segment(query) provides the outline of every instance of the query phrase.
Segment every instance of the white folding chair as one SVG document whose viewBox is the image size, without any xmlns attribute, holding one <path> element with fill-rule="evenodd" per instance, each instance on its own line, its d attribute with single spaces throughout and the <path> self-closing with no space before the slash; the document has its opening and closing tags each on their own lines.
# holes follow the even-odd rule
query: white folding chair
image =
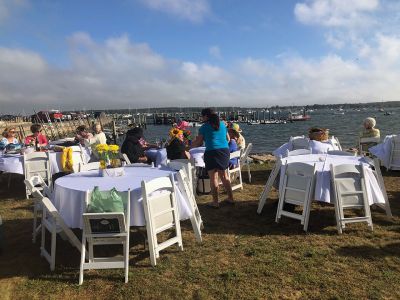
<svg viewBox="0 0 400 300">
<path fill-rule="evenodd" d="M 290 137 L 289 142 L 292 146 L 292 150 L 303 149 L 309 149 L 309 138 L 307 138 L 303 136 L 298 136 L 294 137 Z"/>
<path fill-rule="evenodd" d="M 381 171 L 380 166 L 380 161 L 378 158 L 374 158 L 373 161 L 373 166 L 374 168 L 373 173 L 376 179 L 381 190 L 385 200 L 385 204 L 375 204 L 385 210 L 388 217 L 392 217 L 392 214 L 389 201 L 388 198 L 387 193 Z"/>
<path fill-rule="evenodd" d="M 287 165 L 286 164 L 283 182 L 280 193 L 276 217 L 276 222 L 278 223 L 282 215 L 294 219 L 300 220 L 304 230 L 307 231 L 308 227 L 311 204 L 311 199 L 313 194 L 314 188 L 315 164 L 311 165 L 303 163 L 291 163 Z M 302 214 L 299 214 L 283 210 L 285 203 L 303 207 Z"/>
<path fill-rule="evenodd" d="M 398 135 L 394 136 L 393 136 L 391 140 L 391 148 L 390 155 L 387 167 L 387 170 L 399 170 L 400 168 L 400 136 Z"/>
<path fill-rule="evenodd" d="M 358 146 L 359 153 L 362 157 L 363 156 L 367 153 L 369 148 L 378 144 L 379 144 L 380 140 L 380 137 L 362 137 L 360 138 L 359 139 L 359 148 Z"/>
<path fill-rule="evenodd" d="M 339 138 L 334 137 L 336 136 L 331 136 L 330 140 L 331 144 L 335 147 L 333 148 L 336 148 L 336 150 L 342 151 L 342 148 L 340 143 L 338 139 Z"/>
<path fill-rule="evenodd" d="M 29 180 L 33 176 L 40 175 L 44 181 L 47 181 L 48 186 L 51 186 L 51 167 L 49 157 L 49 152 L 34 152 L 32 153 L 24 154 L 23 158 L 24 166 L 24 172 L 25 180 Z M 28 200 L 29 194 L 30 196 L 30 191 L 26 187 L 26 197 Z"/>
<path fill-rule="evenodd" d="M 332 180 L 332 185 L 334 189 L 335 201 L 335 211 L 338 231 L 341 235 L 343 229 L 347 223 L 366 222 L 371 228 L 373 231 L 373 227 L 370 209 L 366 191 L 366 188 L 363 165 L 359 165 L 345 164 L 334 166 L 331 163 L 330 167 Z M 344 212 L 345 209 L 364 209 L 364 216 L 358 217 L 345 217 Z"/>
<path fill-rule="evenodd" d="M 278 159 L 275 164 L 272 170 L 265 186 L 260 196 L 259 201 L 257 212 L 259 214 L 261 214 L 263 208 L 268 197 L 268 195 L 280 171 L 280 169 L 282 165 L 282 163 L 280 159 Z"/>
<path fill-rule="evenodd" d="M 68 239 L 70 243 L 80 251 L 81 251 L 81 244 L 73 232 L 67 226 L 59 213 L 52 203 L 47 197 L 43 197 L 41 200 L 43 207 L 42 219 L 41 250 L 41 254 L 50 264 L 50 268 L 52 272 L 55 268 L 56 248 L 56 243 L 57 233 L 64 234 Z M 50 253 L 45 249 L 45 244 L 46 228 L 51 234 L 51 248 Z"/>
<path fill-rule="evenodd" d="M 190 180 L 187 176 L 185 171 L 184 169 L 180 169 L 177 174 L 178 178 L 178 182 L 181 187 L 181 191 L 185 193 L 188 200 L 192 215 L 190 218 L 193 230 L 194 231 L 197 242 L 202 242 L 201 230 L 204 228 L 203 223 L 200 212 L 197 205 L 195 197 L 191 189 Z"/>
<path fill-rule="evenodd" d="M 28 180 L 24 180 L 25 185 L 28 190 L 33 197 L 33 225 L 32 242 L 35 243 L 37 236 L 41 230 L 41 224 L 38 225 L 38 221 L 39 215 L 43 209 L 41 201 L 43 197 L 42 193 L 38 189 L 38 185 L 43 192 L 46 197 L 50 198 L 52 197 L 52 193 L 50 189 L 44 181 L 40 175 L 34 175 Z"/>
<path fill-rule="evenodd" d="M 90 162 L 92 163 L 82 164 L 84 163 L 79 163 L 78 168 L 78 172 L 82 172 L 86 171 L 97 170 L 100 168 L 100 162 Z"/>
<path fill-rule="evenodd" d="M 251 183 L 251 179 L 250 166 L 249 157 L 248 157 L 251 151 L 253 146 L 252 143 L 249 143 L 241 155 L 240 160 L 240 165 L 241 169 L 244 169 L 245 166 L 247 169 L 249 183 Z"/>
<path fill-rule="evenodd" d="M 297 150 L 293 150 L 291 151 L 287 150 L 286 156 L 290 156 L 305 155 L 313 153 L 310 151 L 312 150 L 306 149 L 295 149 Z"/>
<path fill-rule="evenodd" d="M 168 167 L 177 171 L 182 170 L 180 169 L 184 168 L 187 177 L 190 182 L 189 187 L 191 188 L 191 192 L 194 194 L 195 193 L 193 181 L 195 176 L 195 170 L 190 160 L 186 159 L 176 159 L 168 162 L 167 165 Z"/>
<path fill-rule="evenodd" d="M 124 212 L 90 213 L 85 213 L 82 215 L 83 221 L 82 243 L 79 281 L 80 286 L 83 282 L 84 270 L 93 269 L 106 269 L 123 268 L 125 272 L 125 283 L 128 283 L 129 263 L 129 243 L 130 221 L 130 189 L 126 192 L 118 192 L 119 196 L 123 199 L 124 205 Z M 123 256 L 109 257 L 94 257 L 94 246 L 100 245 L 123 245 Z M 89 190 L 86 194 L 86 204 L 90 204 L 91 193 Z M 86 257 L 86 242 L 88 249 L 88 257 Z"/>
<path fill-rule="evenodd" d="M 81 145 L 76 145 L 78 146 L 73 146 L 69 147 L 72 149 L 72 161 L 73 165 L 72 166 L 73 172 L 79 171 L 79 165 L 81 164 L 85 164 L 85 160 L 83 152 L 83 149 Z"/>
<path fill-rule="evenodd" d="M 350 152 L 338 150 L 328 150 L 328 153 L 326 153 L 330 155 L 347 156 L 356 156 L 356 153 L 354 152 Z"/>
<path fill-rule="evenodd" d="M 237 165 L 232 168 L 233 169 L 229 168 L 227 170 L 228 175 L 231 180 L 231 185 L 232 191 L 241 188 L 239 189 L 243 190 L 243 186 L 241 172 L 241 162 L 240 164 L 241 157 L 240 159 L 241 154 L 240 151 L 236 151 L 231 153 L 230 154 L 230 159 L 237 159 L 238 161 Z M 232 181 L 235 181 L 237 178 L 238 182 L 238 183 L 234 185 L 232 185 Z"/>
<path fill-rule="evenodd" d="M 177 244 L 179 249 L 183 251 L 183 247 L 178 209 L 175 194 L 175 188 L 173 174 L 168 177 L 162 177 L 154 179 L 148 182 L 142 181 L 141 185 L 142 189 L 143 202 L 146 222 L 147 235 L 148 239 L 151 265 L 156 266 L 156 259 L 159 258 L 159 252 L 164 249 L 172 245 Z M 170 238 L 159 244 L 158 242 L 157 235 L 166 230 L 170 229 L 173 228 L 175 232 L 175 236 Z"/>
</svg>

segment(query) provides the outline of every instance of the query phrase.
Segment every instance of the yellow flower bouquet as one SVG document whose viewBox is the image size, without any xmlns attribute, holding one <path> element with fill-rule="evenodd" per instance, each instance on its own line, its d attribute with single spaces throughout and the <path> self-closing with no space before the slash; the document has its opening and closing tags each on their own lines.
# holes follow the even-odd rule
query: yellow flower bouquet
<svg viewBox="0 0 400 300">
<path fill-rule="evenodd" d="M 100 169 L 105 169 L 107 168 L 108 156 L 109 146 L 106 144 L 99 144 L 97 145 L 96 146 L 96 150 L 99 156 L 100 162 Z"/>
<path fill-rule="evenodd" d="M 119 151 L 119 146 L 117 145 L 97 144 L 99 145 L 96 145 L 96 150 L 99 156 L 100 160 L 100 168 L 102 169 L 106 169 L 109 164 L 112 168 L 116 168 L 120 166 Z"/>
</svg>

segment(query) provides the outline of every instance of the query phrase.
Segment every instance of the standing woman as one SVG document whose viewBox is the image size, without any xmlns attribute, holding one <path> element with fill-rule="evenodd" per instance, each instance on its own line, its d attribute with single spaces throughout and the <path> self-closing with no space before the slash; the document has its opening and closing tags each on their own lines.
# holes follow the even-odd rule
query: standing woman
<svg viewBox="0 0 400 300">
<path fill-rule="evenodd" d="M 218 177 L 219 176 L 223 184 L 228 196 L 226 202 L 233 204 L 234 202 L 232 190 L 229 177 L 226 171 L 229 166 L 230 153 L 228 144 L 229 138 L 226 125 L 221 121 L 216 113 L 211 108 L 205 108 L 201 113 L 204 123 L 199 129 L 199 134 L 196 139 L 192 144 L 192 147 L 196 147 L 200 146 L 205 142 L 206 149 L 204 154 L 205 168 L 210 178 L 211 189 L 213 201 L 207 205 L 217 208 L 219 207 L 218 194 L 218 188 L 219 184 Z"/>
</svg>

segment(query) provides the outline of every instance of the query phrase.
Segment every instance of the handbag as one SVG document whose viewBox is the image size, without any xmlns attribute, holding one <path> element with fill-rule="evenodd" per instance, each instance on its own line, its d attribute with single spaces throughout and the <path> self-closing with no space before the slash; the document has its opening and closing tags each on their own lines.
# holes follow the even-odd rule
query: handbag
<svg viewBox="0 0 400 300">
<path fill-rule="evenodd" d="M 118 191 L 114 188 L 109 191 L 100 191 L 98 186 L 95 186 L 91 196 L 90 202 L 87 209 L 87 212 L 92 213 L 115 212 L 124 212 L 124 207 L 123 200 Z"/>
<path fill-rule="evenodd" d="M 211 186 L 210 179 L 207 172 L 206 172 L 204 168 L 200 168 L 198 172 L 197 192 L 199 194 L 210 194 L 211 192 Z"/>
</svg>

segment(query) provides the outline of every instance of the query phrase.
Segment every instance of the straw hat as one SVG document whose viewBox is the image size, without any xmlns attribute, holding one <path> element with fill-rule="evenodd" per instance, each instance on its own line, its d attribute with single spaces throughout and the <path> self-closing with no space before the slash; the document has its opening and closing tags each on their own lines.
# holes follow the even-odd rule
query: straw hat
<svg viewBox="0 0 400 300">
<path fill-rule="evenodd" d="M 243 132 L 242 131 L 240 128 L 239 124 L 236 123 L 232 123 L 231 125 L 231 129 L 239 133 Z"/>
</svg>

